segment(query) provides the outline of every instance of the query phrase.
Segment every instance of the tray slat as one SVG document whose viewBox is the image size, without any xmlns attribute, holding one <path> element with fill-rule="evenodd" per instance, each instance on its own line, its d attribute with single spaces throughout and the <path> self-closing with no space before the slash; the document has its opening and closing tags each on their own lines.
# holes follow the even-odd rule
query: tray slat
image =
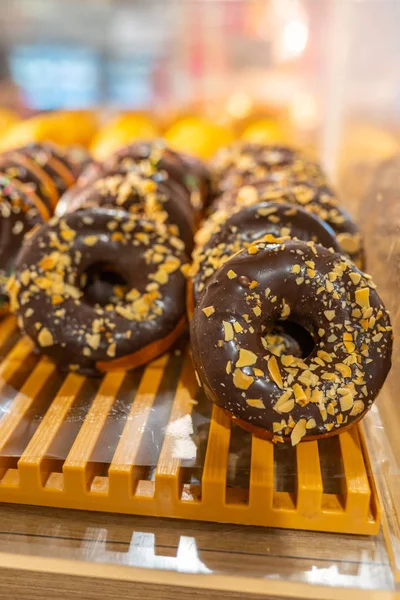
<svg viewBox="0 0 400 600">
<path fill-rule="evenodd" d="M 311 441 L 311 442 L 300 444 L 297 448 L 296 456 L 297 460 L 297 511 L 306 517 L 312 517 L 321 512 L 323 488 L 318 446 L 318 441 Z"/>
<path fill-rule="evenodd" d="M 134 484 L 139 480 L 142 469 L 134 466 L 142 439 L 143 434 L 155 400 L 167 363 L 168 357 L 163 356 L 148 367 L 143 375 L 129 414 L 111 463 L 108 473 L 109 479 L 110 493 L 121 495 L 128 500 L 132 497 Z"/>
<path fill-rule="evenodd" d="M 62 386 L 50 406 L 32 438 L 18 462 L 18 469 L 20 476 L 20 486 L 27 490 L 35 490 L 39 492 L 43 486 L 46 478 L 50 473 L 43 468 L 43 461 L 48 451 L 76 398 L 83 386 L 85 378 L 76 374 L 71 374 L 66 377 Z"/>
<path fill-rule="evenodd" d="M 357 428 L 354 428 L 344 433 L 339 437 L 343 463 L 344 477 L 344 482 L 345 506 L 347 514 L 355 516 L 353 518 L 362 519 L 367 518 L 370 506 L 371 490 L 368 480 L 362 449 Z"/>
<path fill-rule="evenodd" d="M 4 414 L 0 422 L 0 451 L 2 450 L 29 409 L 34 403 L 48 381 L 52 376 L 56 370 L 55 364 L 49 361 L 47 358 L 43 357 L 38 364 L 33 372 L 29 377 Z M 12 360 L 10 371 L 15 364 Z"/>
<path fill-rule="evenodd" d="M 192 422 L 186 418 L 191 416 L 193 405 L 193 401 L 196 391 L 196 385 L 194 373 L 191 367 L 191 359 L 189 351 L 187 351 L 185 357 L 182 370 L 182 374 L 177 387 L 173 405 L 157 465 L 155 477 L 155 493 L 159 502 L 176 502 L 180 497 L 180 489 L 181 459 L 177 455 L 175 448 L 179 434 L 180 422 L 184 428 L 184 424 L 181 420 L 186 419 L 187 423 Z"/>
<path fill-rule="evenodd" d="M 212 417 L 209 434 L 202 483 L 202 497 L 204 502 L 221 506 L 225 505 L 226 493 L 226 487 L 227 467 L 231 429 L 231 423 L 228 417 L 222 411 L 219 407 L 213 406 Z"/>
<path fill-rule="evenodd" d="M 94 475 L 95 469 L 94 463 L 89 466 L 90 458 L 103 428 L 110 410 L 126 375 L 125 371 L 116 371 L 117 372 L 105 376 L 96 396 L 84 421 L 68 455 L 63 466 L 63 471 L 66 489 L 69 489 L 75 493 L 85 495 L 90 477 Z"/>
<path fill-rule="evenodd" d="M 273 445 L 267 441 L 253 436 L 252 438 L 251 471 L 250 480 L 249 501 L 250 505 L 254 511 L 265 510 L 272 510 L 274 486 L 274 452 Z"/>
</svg>

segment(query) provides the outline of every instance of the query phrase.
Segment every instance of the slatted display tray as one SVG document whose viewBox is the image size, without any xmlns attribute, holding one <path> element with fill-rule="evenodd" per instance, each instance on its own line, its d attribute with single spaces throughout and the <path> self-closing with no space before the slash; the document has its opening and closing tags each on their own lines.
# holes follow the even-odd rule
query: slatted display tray
<svg viewBox="0 0 400 600">
<path fill-rule="evenodd" d="M 295 448 L 272 444 L 240 430 L 217 408 L 213 406 L 198 392 L 188 348 L 164 356 L 135 372 L 113 372 L 96 381 L 73 373 L 63 377 L 49 359 L 34 352 L 31 341 L 19 335 L 14 318 L 8 317 L 0 322 L 0 388 L 2 416 L 0 422 L 0 501 L 6 502 L 221 522 L 371 535 L 379 531 L 380 509 L 362 434 L 357 428 L 328 440 L 301 443 Z M 194 422 L 200 413 L 206 426 L 202 463 L 192 468 L 177 453 L 177 433 L 175 424 Z M 238 461 L 237 446 L 242 450 L 247 445 L 249 450 L 240 460 L 248 463 L 239 482 L 232 475 L 232 464 Z M 153 469 L 143 458 L 146 445 L 152 438 L 157 454 Z M 162 417 L 155 428 L 152 419 L 156 413 Z"/>
</svg>

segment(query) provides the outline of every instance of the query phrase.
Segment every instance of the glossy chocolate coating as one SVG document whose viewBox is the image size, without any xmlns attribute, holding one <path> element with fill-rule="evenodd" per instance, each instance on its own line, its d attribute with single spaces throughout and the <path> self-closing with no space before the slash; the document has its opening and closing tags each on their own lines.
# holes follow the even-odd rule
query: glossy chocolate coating
<svg viewBox="0 0 400 600">
<path fill-rule="evenodd" d="M 204 247 L 200 248 L 194 252 L 193 277 L 193 295 L 196 304 L 200 295 L 215 272 L 231 256 L 267 234 L 271 235 L 277 238 L 288 236 L 297 238 L 304 241 L 314 241 L 328 248 L 332 247 L 336 251 L 340 252 L 341 248 L 336 239 L 335 233 L 329 225 L 311 213 L 304 210 L 300 207 L 289 204 L 268 202 L 263 202 L 246 208 L 234 214 L 224 223 L 217 227 Z"/>
<path fill-rule="evenodd" d="M 11 292 L 11 307 L 19 318 L 23 330 L 41 350 L 55 360 L 63 370 L 70 370 L 88 374 L 96 374 L 98 361 L 109 361 L 139 352 L 174 332 L 185 313 L 185 278 L 180 268 L 186 263 L 182 241 L 170 235 L 165 227 L 119 210 L 99 208 L 71 213 L 60 219 L 53 218 L 30 237 L 24 246 L 16 264 L 15 280 Z M 100 265 L 119 274 L 126 281 L 127 291 L 117 302 L 103 306 L 90 304 L 85 294 L 86 272 L 95 265 Z"/>
<path fill-rule="evenodd" d="M 17 255 L 20 250 L 25 236 L 34 226 L 42 223 L 43 221 L 37 208 L 29 196 L 24 193 L 13 184 L 12 180 L 4 176 L 0 175 L 0 311 L 8 301 L 8 295 L 5 288 L 9 278 L 13 271 Z"/>
<path fill-rule="evenodd" d="M 286 186 L 265 180 L 233 190 L 222 196 L 219 202 L 219 209 L 213 213 L 205 223 L 203 231 L 201 229 L 196 235 L 196 239 L 201 245 L 217 223 L 225 221 L 227 217 L 246 206 L 251 206 L 260 202 L 282 202 L 296 205 L 313 214 L 328 224 L 334 231 L 341 249 L 356 263 L 358 267 L 363 268 L 365 259 L 360 230 L 347 211 L 341 206 L 333 192 L 328 186 L 318 187 L 308 182 L 294 183 Z"/>
<path fill-rule="evenodd" d="M 219 150 L 211 162 L 211 171 L 213 175 L 213 184 L 214 190 L 217 195 L 227 190 L 258 181 L 272 175 L 284 180 L 289 178 L 295 181 L 305 181 L 312 182 L 317 185 L 323 185 L 327 183 L 325 175 L 319 165 L 311 160 L 301 152 L 289 147 L 284 146 L 249 143 L 239 141 Z"/>
<path fill-rule="evenodd" d="M 294 445 L 302 438 L 332 434 L 353 423 L 371 406 L 382 386 L 391 367 L 392 331 L 389 315 L 375 290 L 372 280 L 361 272 L 347 259 L 319 245 L 291 240 L 280 244 L 257 243 L 231 258 L 214 276 L 201 298 L 191 323 L 191 338 L 193 359 L 198 376 L 209 398 L 235 417 L 280 439 L 289 438 Z M 316 346 L 306 358 L 298 359 L 290 355 L 274 356 L 262 344 L 262 329 L 285 319 L 299 324 L 311 334 Z M 242 277 L 255 283 L 253 289 L 241 285 Z"/>
<path fill-rule="evenodd" d="M 97 179 L 83 188 L 73 196 L 69 196 L 69 200 L 63 207 L 68 212 L 73 212 L 82 208 L 97 207 L 119 208 L 163 223 L 167 223 L 172 234 L 181 237 L 189 254 L 193 250 L 194 217 L 190 207 L 180 202 L 175 195 L 171 194 L 170 186 L 166 185 L 162 175 L 156 175 L 152 178 L 146 177 L 135 171 L 131 171 L 127 173 L 118 173 Z"/>
</svg>

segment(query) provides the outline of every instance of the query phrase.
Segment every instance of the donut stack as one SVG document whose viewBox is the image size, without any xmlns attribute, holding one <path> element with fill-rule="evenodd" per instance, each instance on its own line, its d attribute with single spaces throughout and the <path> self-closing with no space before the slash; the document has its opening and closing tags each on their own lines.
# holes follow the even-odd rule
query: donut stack
<svg viewBox="0 0 400 600">
<path fill-rule="evenodd" d="M 274 442 L 310 440 L 337 434 L 356 423 L 372 405 L 390 370 L 392 349 L 392 330 L 389 315 L 377 293 L 370 276 L 360 271 L 364 266 L 364 254 L 359 229 L 334 195 L 320 166 L 297 151 L 288 148 L 239 143 L 219 151 L 211 165 L 214 198 L 208 216 L 197 233 L 188 296 L 188 312 L 192 315 L 191 328 L 192 353 L 198 380 L 209 398 L 223 409 L 230 418 L 249 431 Z"/>
<path fill-rule="evenodd" d="M 16 257 L 26 234 L 35 226 L 47 221 L 52 215 L 60 197 L 76 180 L 90 160 L 86 152 L 78 148 L 63 150 L 50 143 L 32 144 L 4 153 L 0 155 L 0 220 L 2 232 L 0 246 L 0 315 L 8 311 L 8 296 L 5 289 L 9 277 L 13 270 Z"/>
<path fill-rule="evenodd" d="M 56 215 L 29 237 L 20 253 L 10 291 L 13 311 L 17 314 L 22 329 L 42 351 L 54 358 L 62 369 L 93 375 L 117 368 L 132 368 L 145 363 L 167 350 L 184 329 L 186 320 L 186 278 L 190 254 L 194 244 L 194 234 L 210 193 L 210 179 L 208 170 L 199 160 L 172 151 L 161 141 L 134 143 L 117 152 L 104 162 L 91 164 L 82 174 L 75 185 L 64 193 L 56 209 Z"/>
</svg>

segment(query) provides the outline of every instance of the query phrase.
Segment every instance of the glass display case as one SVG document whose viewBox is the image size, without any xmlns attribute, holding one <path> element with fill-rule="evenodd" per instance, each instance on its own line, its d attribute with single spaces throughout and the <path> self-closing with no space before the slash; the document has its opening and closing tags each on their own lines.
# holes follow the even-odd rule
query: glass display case
<svg viewBox="0 0 400 600">
<path fill-rule="evenodd" d="M 336 438 L 319 448 L 322 481 L 303 481 L 301 466 L 314 458 L 310 450 L 278 449 L 272 458 L 265 447 L 212 414 L 212 407 L 198 397 L 194 381 L 187 381 L 185 344 L 110 390 L 104 383 L 85 383 L 84 389 L 58 394 L 59 412 L 49 415 L 47 401 L 35 400 L 24 413 L 29 372 L 16 377 L 12 361 L 25 359 L 17 353 L 0 371 L 3 380 L 0 386 L 0 476 L 1 524 L 0 585 L 3 574 L 20 572 L 20 581 L 7 580 L 8 589 L 30 580 L 45 591 L 49 572 L 72 594 L 74 577 L 79 589 L 116 589 L 121 599 L 133 589 L 161 598 L 164 592 L 240 598 L 251 594 L 270 597 L 328 598 L 357 597 L 388 598 L 397 591 L 400 574 L 400 453 L 396 391 L 400 381 L 399 347 L 400 237 L 400 3 L 395 0 L 156 0 L 9 0 L 0 20 L 0 105 L 25 117 L 47 111 L 87 111 L 95 115 L 97 131 L 122 114 L 146 116 L 143 136 L 166 135 L 206 158 L 218 145 L 236 138 L 301 146 L 322 163 L 347 208 L 360 222 L 365 238 L 368 267 L 392 316 L 395 338 L 392 370 L 376 404 L 362 422 L 358 438 L 340 446 Z M 153 498 L 153 504 L 138 502 L 137 515 L 124 514 L 124 499 L 132 480 L 138 481 L 139 496 Z M 210 141 L 200 142 L 190 119 L 199 119 L 215 127 Z M 271 503 L 284 502 L 288 518 L 271 511 L 272 527 L 263 527 L 269 492 Z M 82 489 L 71 502 L 56 500 L 70 476 Z M 225 458 L 222 474 L 216 474 L 207 446 L 211 438 Z M 0 327 L 0 346 L 9 352 L 15 342 L 13 326 Z M 324 507 L 326 520 L 318 525 L 308 509 L 317 497 Z M 43 423 L 57 434 L 44 449 L 36 446 Z M 271 463 L 271 472 L 257 480 L 255 456 Z M 210 507 L 192 513 L 184 502 L 204 500 L 207 494 Z M 28 444 L 31 458 L 40 466 L 41 483 L 26 461 Z M 358 459 L 363 463 L 363 478 L 357 480 L 351 470 Z M 109 470 L 123 465 L 127 474 L 108 480 Z M 357 531 L 356 523 L 365 509 L 369 528 Z M 138 413 L 132 401 L 132 390 L 145 398 Z M 257 502 L 257 516 L 243 516 L 245 508 Z M 185 391 L 185 410 L 177 397 L 176 387 Z M 339 509 L 349 518 L 346 525 L 334 517 Z M 57 491 L 46 497 L 34 490 L 44 487 Z M 171 451 L 179 481 L 171 476 Z M 73 469 L 84 460 L 84 476 Z M 112 492 L 118 498 L 110 508 L 107 498 Z M 337 498 L 337 505 L 327 505 L 330 496 Z M 99 512 L 71 511 L 70 506 Z M 87 145 L 94 141 L 87 128 Z M 350 490 L 357 498 L 350 507 Z"/>
</svg>

